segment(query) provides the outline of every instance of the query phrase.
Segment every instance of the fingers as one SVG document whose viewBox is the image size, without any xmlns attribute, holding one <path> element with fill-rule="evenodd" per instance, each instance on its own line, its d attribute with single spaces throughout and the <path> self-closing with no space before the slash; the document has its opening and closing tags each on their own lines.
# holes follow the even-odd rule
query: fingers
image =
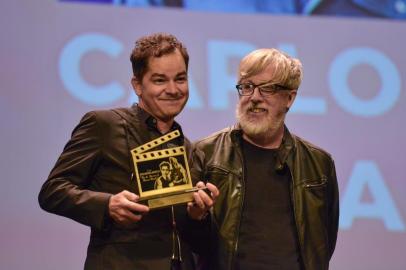
<svg viewBox="0 0 406 270">
<path fill-rule="evenodd" d="M 135 194 L 125 190 L 120 193 L 123 197 L 122 204 L 123 202 L 123 206 L 127 207 L 130 210 L 141 212 L 148 212 L 149 210 L 149 208 L 144 205 L 137 203 L 139 199 L 139 196 Z"/>
<path fill-rule="evenodd" d="M 202 202 L 201 204 L 200 202 L 199 207 L 202 204 L 204 205 L 202 206 L 208 209 L 212 207 L 214 202 L 212 198 L 204 191 L 202 190 L 197 191 L 199 192 L 195 192 L 199 195 L 198 196 Z"/>
<path fill-rule="evenodd" d="M 136 212 L 145 213 L 149 211 L 149 209 L 147 206 L 137 203 L 139 196 L 135 194 L 125 190 L 120 193 L 116 195 L 120 195 L 124 198 L 123 199 L 119 201 L 121 201 L 123 207 L 126 208 L 131 211 Z"/>
<path fill-rule="evenodd" d="M 219 191 L 216 186 L 210 183 L 205 184 L 200 180 L 195 186 L 200 189 L 193 194 L 194 201 L 187 204 L 187 210 L 189 215 L 192 219 L 201 220 L 206 216 L 209 209 L 213 206 L 216 199 L 219 195 Z M 208 188 L 211 195 L 208 195 L 203 189 Z"/>
<path fill-rule="evenodd" d="M 196 191 L 194 194 L 194 197 L 195 201 L 193 202 L 189 202 L 187 205 L 187 210 L 189 217 L 195 220 L 202 220 L 206 215 L 208 210 L 207 210 L 202 202 L 199 198 L 199 196 Z"/>
<path fill-rule="evenodd" d="M 194 201 L 195 205 L 202 209 L 210 208 L 211 207 L 213 203 L 209 195 L 207 194 L 202 190 L 199 190 L 193 194 L 194 198 Z M 206 188 L 206 184 L 201 181 L 199 181 L 196 185 L 197 188 L 202 189 Z"/>
<path fill-rule="evenodd" d="M 194 206 L 194 202 L 188 202 L 187 204 L 187 208 L 193 207 Z"/>
<path fill-rule="evenodd" d="M 207 188 L 211 194 L 209 195 L 205 192 L 203 190 L 199 190 L 197 193 L 199 194 L 200 198 L 201 201 L 208 206 L 211 207 L 214 203 L 216 199 L 219 195 L 219 191 L 215 185 L 208 182 L 209 183 L 205 184 L 201 181 L 199 181 L 196 185 L 196 187 L 202 189 Z M 198 201 L 195 203 L 199 203 Z"/>
<path fill-rule="evenodd" d="M 128 210 L 134 212 L 144 214 L 148 212 L 149 212 L 149 208 L 145 205 L 130 201 L 127 201 L 129 202 L 125 205 Z"/>
<path fill-rule="evenodd" d="M 120 195 L 122 196 L 128 200 L 131 201 L 137 201 L 139 198 L 139 196 L 133 193 L 126 190 L 125 190 L 121 192 L 116 195 Z"/>
<path fill-rule="evenodd" d="M 119 193 L 111 196 L 109 203 L 109 214 L 114 221 L 118 224 L 127 227 L 137 222 L 141 219 L 143 214 L 145 214 L 150 210 L 147 206 L 137 203 L 139 197 L 135 194 L 128 191 L 123 191 Z"/>
<path fill-rule="evenodd" d="M 118 210 L 116 213 L 116 215 L 112 217 L 116 224 L 127 228 L 131 227 L 137 222 L 141 220 L 143 216 L 141 214 L 137 214 L 133 212 L 126 210 Z"/>
<path fill-rule="evenodd" d="M 127 212 L 126 213 L 126 219 L 130 226 L 131 223 L 137 222 L 142 219 L 143 215 L 134 213 L 134 212 L 129 211 Z"/>
<path fill-rule="evenodd" d="M 201 209 L 205 209 L 206 207 L 204 200 L 201 197 L 201 193 L 199 192 L 203 192 L 204 194 L 204 191 L 200 190 L 198 192 L 194 192 L 193 196 L 194 198 L 194 206 L 199 208 Z M 206 194 L 205 194 L 206 196 L 208 195 Z"/>
<path fill-rule="evenodd" d="M 147 206 L 137 203 L 139 199 L 139 196 L 135 194 L 128 191 L 124 191 L 118 194 L 122 194 L 124 199 L 120 202 L 122 203 L 122 207 L 127 209 L 129 211 L 136 213 L 144 214 L 148 212 L 149 210 L 149 208 Z"/>
<path fill-rule="evenodd" d="M 212 197 L 214 200 L 218 197 L 219 193 L 219 191 L 216 186 L 208 182 L 206 185 L 206 186 L 209 190 L 211 193 Z"/>
</svg>

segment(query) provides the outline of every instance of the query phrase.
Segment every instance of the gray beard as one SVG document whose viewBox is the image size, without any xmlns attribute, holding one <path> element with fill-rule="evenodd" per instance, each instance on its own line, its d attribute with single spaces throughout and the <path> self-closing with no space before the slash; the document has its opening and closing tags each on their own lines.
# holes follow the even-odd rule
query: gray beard
<svg viewBox="0 0 406 270">
<path fill-rule="evenodd" d="M 236 112 L 236 117 L 239 124 L 243 131 L 248 137 L 253 138 L 264 139 L 274 137 L 274 136 L 280 128 L 284 124 L 285 114 L 282 113 L 279 117 L 274 117 L 269 115 L 265 118 L 263 118 L 260 122 L 256 121 L 254 122 L 249 119 L 246 112 L 242 111 L 239 103 L 238 102 Z"/>
</svg>

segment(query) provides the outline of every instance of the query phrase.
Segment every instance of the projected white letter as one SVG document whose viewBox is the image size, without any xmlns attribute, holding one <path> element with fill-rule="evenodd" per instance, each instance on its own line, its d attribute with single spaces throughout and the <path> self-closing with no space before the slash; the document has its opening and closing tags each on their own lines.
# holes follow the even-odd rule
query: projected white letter
<svg viewBox="0 0 406 270">
<path fill-rule="evenodd" d="M 346 192 L 342 199 L 340 221 L 340 229 L 349 229 L 351 226 L 354 218 L 362 218 L 381 219 L 384 223 L 386 228 L 391 231 L 405 231 L 405 226 L 397 209 L 388 189 L 385 184 L 384 180 L 378 169 L 377 165 L 372 161 L 361 160 L 356 163 L 353 171 L 348 183 Z M 369 203 L 361 202 L 362 194 L 367 188 L 372 196 L 373 202 Z"/>
<path fill-rule="evenodd" d="M 228 96 L 229 92 L 233 92 L 237 96 L 237 92 L 234 87 L 237 83 L 236 74 L 228 74 L 228 61 L 233 57 L 241 58 L 250 52 L 256 49 L 252 44 L 243 42 L 221 41 L 208 41 L 209 79 L 209 104 L 213 109 L 224 110 L 228 108 L 229 104 Z"/>
<path fill-rule="evenodd" d="M 301 113 L 305 114 L 318 115 L 325 114 L 327 111 L 327 106 L 325 101 L 323 98 L 311 97 L 303 97 L 302 95 L 298 95 L 294 103 L 290 109 L 290 113 Z M 286 43 L 282 43 L 278 45 L 278 49 L 283 51 L 293 57 L 298 58 L 295 44 Z"/>
<path fill-rule="evenodd" d="M 60 77 L 67 91 L 76 98 L 90 105 L 105 105 L 122 98 L 125 92 L 118 82 L 111 82 L 110 84 L 102 86 L 95 86 L 88 83 L 83 79 L 80 73 L 80 63 L 83 56 L 88 52 L 98 50 L 112 57 L 117 57 L 121 52 L 123 48 L 119 42 L 107 35 L 90 33 L 78 36 L 73 39 L 64 47 L 60 57 L 59 67 Z"/>
<path fill-rule="evenodd" d="M 189 86 L 189 99 L 186 105 L 187 108 L 192 109 L 202 109 L 203 107 L 203 102 L 200 95 L 196 85 L 192 77 L 190 76 L 188 76 Z M 191 73 L 189 70 L 189 74 Z"/>
<path fill-rule="evenodd" d="M 355 115 L 367 117 L 380 115 L 392 108 L 398 99 L 400 94 L 400 76 L 397 69 L 390 59 L 380 52 L 374 49 L 362 47 L 360 48 L 351 48 L 339 54 L 332 64 L 329 75 L 330 88 L 333 96 L 341 107 L 345 110 Z M 352 94 L 347 82 L 348 75 L 353 67 L 360 64 L 367 64 L 376 69 L 381 78 L 382 86 L 377 96 L 369 100 L 362 100 Z M 368 89 L 363 89 L 367 91 Z"/>
</svg>

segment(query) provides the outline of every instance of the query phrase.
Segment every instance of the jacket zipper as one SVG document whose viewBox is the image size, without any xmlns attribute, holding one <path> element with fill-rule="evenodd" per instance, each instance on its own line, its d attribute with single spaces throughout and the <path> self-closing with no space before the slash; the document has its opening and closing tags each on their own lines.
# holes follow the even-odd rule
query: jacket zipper
<svg viewBox="0 0 406 270">
<path fill-rule="evenodd" d="M 321 181 L 316 183 L 309 183 L 304 185 L 306 189 L 307 188 L 310 188 L 322 186 L 326 184 L 327 182 L 327 178 L 323 176 L 321 179 Z"/>
<path fill-rule="evenodd" d="M 302 254 L 302 246 L 301 239 L 299 231 L 299 228 L 297 220 L 297 215 L 295 201 L 295 194 L 293 186 L 293 180 L 294 182 L 293 176 L 289 167 L 287 165 L 290 176 L 291 182 L 290 181 L 291 196 L 292 206 L 294 217 L 294 222 L 295 220 L 297 238 L 299 247 L 299 251 L 301 263 L 304 269 L 304 270 L 306 269 L 306 265 Z"/>
<path fill-rule="evenodd" d="M 242 215 L 244 206 L 245 192 L 244 171 L 244 167 L 245 166 L 241 166 L 241 172 L 240 176 L 241 186 L 240 193 L 241 191 L 241 200 L 240 209 L 238 226 L 238 230 L 236 230 L 235 239 L 234 251 L 232 255 L 230 267 L 232 270 L 235 262 L 235 257 L 238 250 L 239 236 L 239 234 L 241 226 Z M 243 165 L 244 162 L 242 158 L 242 155 L 239 150 L 238 151 L 238 152 L 240 159 L 242 165 Z M 241 149 L 239 148 L 238 148 L 237 149 Z"/>
</svg>

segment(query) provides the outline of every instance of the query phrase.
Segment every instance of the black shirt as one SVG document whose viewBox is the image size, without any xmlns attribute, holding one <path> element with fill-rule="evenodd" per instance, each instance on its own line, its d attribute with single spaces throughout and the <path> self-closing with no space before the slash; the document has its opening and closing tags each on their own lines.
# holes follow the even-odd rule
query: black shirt
<svg viewBox="0 0 406 270">
<path fill-rule="evenodd" d="M 267 149 L 258 147 L 243 140 L 242 144 L 245 168 L 244 182 L 245 184 L 245 192 L 243 209 L 239 237 L 236 265 L 236 269 L 255 269 L 300 270 L 300 257 L 298 247 L 297 236 L 290 194 L 290 188 L 291 178 L 287 169 L 280 172 L 275 170 L 276 149 Z"/>
</svg>

